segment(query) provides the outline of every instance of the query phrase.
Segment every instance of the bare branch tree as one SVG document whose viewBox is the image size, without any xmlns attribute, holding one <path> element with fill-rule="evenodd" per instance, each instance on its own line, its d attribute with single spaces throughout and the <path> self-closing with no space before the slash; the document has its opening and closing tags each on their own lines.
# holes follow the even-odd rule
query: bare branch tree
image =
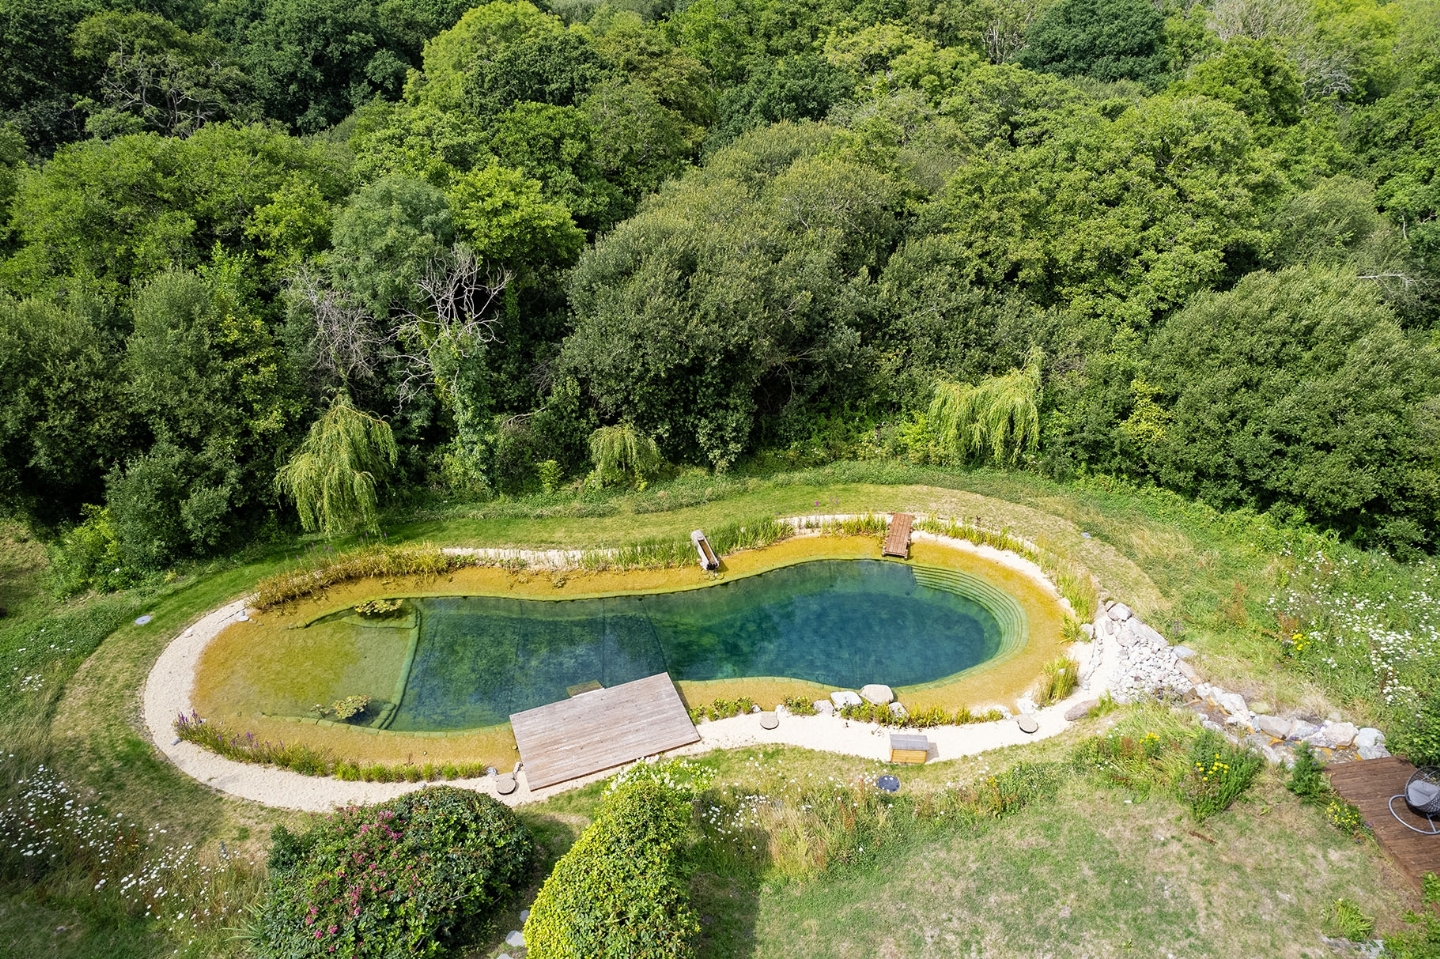
<svg viewBox="0 0 1440 959">
<path fill-rule="evenodd" d="M 503 294 L 514 276 L 510 272 L 487 269 L 469 249 L 458 243 L 449 252 L 432 260 L 416 287 L 424 306 L 419 310 L 408 308 L 400 310 L 400 321 L 389 337 L 405 367 L 400 386 L 400 401 L 402 406 L 430 383 L 451 394 L 457 388 L 454 372 L 459 363 L 498 339 L 495 330 Z"/>
<path fill-rule="evenodd" d="M 336 290 L 307 268 L 302 267 L 289 284 L 290 295 L 308 308 L 314 320 L 315 327 L 310 344 L 314 368 L 342 381 L 367 379 L 373 376 L 377 365 L 377 354 L 388 339 L 377 331 L 374 319 L 368 307 L 346 294 Z"/>
</svg>

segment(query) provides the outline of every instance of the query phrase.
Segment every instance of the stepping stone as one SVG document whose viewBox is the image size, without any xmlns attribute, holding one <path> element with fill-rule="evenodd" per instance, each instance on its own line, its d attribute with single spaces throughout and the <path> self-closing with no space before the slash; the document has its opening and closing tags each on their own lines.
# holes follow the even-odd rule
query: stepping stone
<svg viewBox="0 0 1440 959">
<path fill-rule="evenodd" d="M 500 795 L 509 795 L 515 792 L 517 788 L 517 783 L 514 774 L 504 774 L 496 777 L 495 782 L 497 793 Z"/>
<path fill-rule="evenodd" d="M 528 921 L 530 914 L 530 909 L 526 908 L 521 910 L 519 916 L 520 920 L 522 924 Z"/>
<path fill-rule="evenodd" d="M 516 930 L 509 933 L 505 940 L 506 945 L 515 948 L 523 948 L 525 945 L 525 938 L 521 931 Z"/>
<path fill-rule="evenodd" d="M 1017 725 L 1020 730 L 1027 734 L 1033 734 L 1039 730 L 1039 723 L 1031 716 L 1027 715 L 1021 715 L 1016 720 Z"/>
<path fill-rule="evenodd" d="M 779 724 L 778 716 L 773 712 L 762 712 L 760 715 L 760 725 L 762 729 L 768 730 L 772 730 L 777 728 Z"/>
</svg>

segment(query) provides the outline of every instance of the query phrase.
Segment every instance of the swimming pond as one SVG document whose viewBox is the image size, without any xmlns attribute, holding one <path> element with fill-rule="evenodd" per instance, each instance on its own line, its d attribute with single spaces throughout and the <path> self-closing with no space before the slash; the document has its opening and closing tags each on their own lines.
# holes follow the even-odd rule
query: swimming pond
<svg viewBox="0 0 1440 959">
<path fill-rule="evenodd" d="M 608 687 L 664 671 L 678 682 L 778 676 L 846 689 L 877 682 L 900 688 L 940 682 L 1009 655 L 1026 641 L 1025 613 L 1009 595 L 965 573 L 873 560 L 810 561 L 707 587 L 677 592 L 556 601 L 485 597 L 438 597 L 413 600 L 419 629 L 400 704 L 386 726 L 395 733 L 465 729 L 505 723 L 511 713 L 554 702 L 597 684 Z"/>
</svg>

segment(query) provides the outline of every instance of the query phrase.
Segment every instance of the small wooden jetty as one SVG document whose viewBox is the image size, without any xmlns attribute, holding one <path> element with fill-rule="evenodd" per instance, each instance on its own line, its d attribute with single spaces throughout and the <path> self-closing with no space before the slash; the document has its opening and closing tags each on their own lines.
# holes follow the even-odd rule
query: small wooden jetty
<svg viewBox="0 0 1440 959">
<path fill-rule="evenodd" d="M 718 570 L 720 563 L 702 530 L 697 529 L 691 532 L 691 539 L 697 550 L 701 567 L 707 571 Z"/>
<path fill-rule="evenodd" d="M 896 513 L 891 515 L 891 520 L 882 550 L 882 555 L 898 557 L 903 559 L 907 558 L 914 516 L 910 514 Z"/>
<path fill-rule="evenodd" d="M 1389 806 L 1390 797 L 1404 793 L 1407 778 L 1416 770 L 1413 765 L 1394 756 L 1333 765 L 1326 769 L 1332 786 L 1340 796 L 1357 807 L 1380 845 L 1391 857 L 1403 873 L 1420 889 L 1426 872 L 1440 873 L 1440 836 L 1423 835 L 1406 828 L 1392 816 Z M 1425 816 L 1414 814 L 1401 799 L 1394 803 L 1394 811 L 1417 828 L 1430 829 Z"/>
<path fill-rule="evenodd" d="M 660 674 L 609 688 L 579 693 L 571 698 L 509 716 L 531 790 L 571 780 L 696 742 L 700 738 L 668 673 Z"/>
</svg>

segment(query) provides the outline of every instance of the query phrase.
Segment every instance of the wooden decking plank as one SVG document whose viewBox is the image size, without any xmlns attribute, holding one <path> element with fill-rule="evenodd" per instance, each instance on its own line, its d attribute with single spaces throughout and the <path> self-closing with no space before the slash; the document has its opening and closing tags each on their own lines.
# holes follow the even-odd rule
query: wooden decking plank
<svg viewBox="0 0 1440 959">
<path fill-rule="evenodd" d="M 882 551 L 882 555 L 908 558 L 908 551 L 913 522 L 913 514 L 896 513 L 891 515 L 891 520 Z"/>
<path fill-rule="evenodd" d="M 1426 836 L 1405 828 L 1391 814 L 1388 802 L 1391 797 L 1403 793 L 1406 781 L 1416 767 L 1403 760 L 1389 757 L 1334 765 L 1326 769 L 1332 786 L 1340 796 L 1357 807 L 1380 845 L 1418 888 L 1427 872 L 1440 873 L 1440 836 Z M 1429 828 L 1425 818 L 1411 812 L 1401 799 L 1393 808 L 1408 821 L 1419 828 Z"/>
<path fill-rule="evenodd" d="M 510 718 L 530 788 L 535 789 L 587 775 L 698 741 L 699 736 L 668 674 L 663 673 L 610 688 L 581 693 L 570 699 L 514 714 Z"/>
</svg>

